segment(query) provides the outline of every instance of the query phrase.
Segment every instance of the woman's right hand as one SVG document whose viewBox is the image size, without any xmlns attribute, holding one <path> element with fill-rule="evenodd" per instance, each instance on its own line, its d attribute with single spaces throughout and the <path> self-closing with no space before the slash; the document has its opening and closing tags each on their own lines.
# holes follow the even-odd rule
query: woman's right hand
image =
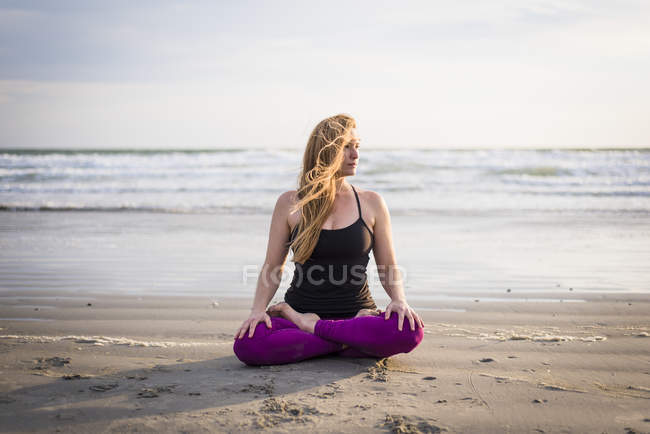
<svg viewBox="0 0 650 434">
<path fill-rule="evenodd" d="M 246 333 L 248 330 L 249 338 L 252 338 L 257 324 L 261 322 L 265 322 L 268 328 L 272 328 L 271 317 L 264 311 L 252 311 L 248 319 L 244 321 L 242 325 L 238 330 L 235 335 L 237 339 L 241 339 Z"/>
</svg>

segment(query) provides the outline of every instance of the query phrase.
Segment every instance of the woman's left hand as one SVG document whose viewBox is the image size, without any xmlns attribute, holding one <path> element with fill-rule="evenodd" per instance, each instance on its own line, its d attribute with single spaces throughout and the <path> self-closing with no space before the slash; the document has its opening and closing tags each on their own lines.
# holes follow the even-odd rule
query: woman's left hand
<svg viewBox="0 0 650 434">
<path fill-rule="evenodd" d="M 400 300 L 395 301 L 391 301 L 386 308 L 385 313 L 385 320 L 389 319 L 391 312 L 396 312 L 398 315 L 398 330 L 402 331 L 403 326 L 404 318 L 407 317 L 410 323 L 411 330 L 414 331 L 416 322 L 419 326 L 423 328 L 424 324 L 422 320 L 416 313 L 408 304 L 406 301 Z"/>
</svg>

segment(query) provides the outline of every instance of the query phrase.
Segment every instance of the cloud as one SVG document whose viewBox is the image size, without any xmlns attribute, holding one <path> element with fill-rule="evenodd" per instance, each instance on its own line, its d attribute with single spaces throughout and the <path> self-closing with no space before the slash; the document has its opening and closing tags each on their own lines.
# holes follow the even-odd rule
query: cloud
<svg viewBox="0 0 650 434">
<path fill-rule="evenodd" d="M 632 1 L 539 1 L 503 0 L 487 2 L 475 0 L 440 4 L 424 1 L 399 3 L 370 1 L 313 3 L 294 1 L 272 2 L 72 2 L 2 2 L 0 21 L 0 146 L 119 146 L 130 142 L 137 146 L 289 146 L 300 143 L 316 121 L 332 113 L 351 112 L 367 127 L 365 141 L 383 145 L 556 145 L 612 146 L 621 143 L 650 144 L 650 133 L 639 113 L 649 111 L 650 31 L 645 24 L 650 4 Z"/>
</svg>

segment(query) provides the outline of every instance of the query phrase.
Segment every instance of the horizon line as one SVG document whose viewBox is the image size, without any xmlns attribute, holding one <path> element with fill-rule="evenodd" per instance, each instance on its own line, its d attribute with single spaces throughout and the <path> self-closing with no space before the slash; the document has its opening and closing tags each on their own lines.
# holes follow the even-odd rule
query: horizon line
<svg viewBox="0 0 650 434">
<path fill-rule="evenodd" d="M 247 147 L 189 147 L 185 148 L 175 147 L 54 147 L 0 147 L 0 152 L 16 153 L 21 152 L 134 152 L 230 152 L 255 150 L 260 151 L 289 151 L 304 150 L 304 145 L 297 147 L 279 147 L 269 146 Z M 535 146 L 480 146 L 476 147 L 468 146 L 423 146 L 405 147 L 396 145 L 392 147 L 387 146 L 365 147 L 363 152 L 372 152 L 378 150 L 421 150 L 425 151 L 448 150 L 465 150 L 469 151 L 488 150 L 650 150 L 650 145 L 630 146 Z"/>
</svg>

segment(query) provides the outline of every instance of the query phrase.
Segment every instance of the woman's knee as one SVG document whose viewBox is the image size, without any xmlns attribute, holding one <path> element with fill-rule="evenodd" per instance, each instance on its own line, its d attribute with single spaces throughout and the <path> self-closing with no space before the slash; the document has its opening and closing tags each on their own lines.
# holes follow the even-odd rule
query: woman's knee
<svg viewBox="0 0 650 434">
<path fill-rule="evenodd" d="M 241 338 L 236 338 L 233 347 L 233 351 L 237 358 L 242 362 L 248 365 L 254 365 L 256 361 L 254 355 L 253 340 L 247 335 Z"/>
<path fill-rule="evenodd" d="M 411 331 L 409 327 L 405 340 L 407 341 L 405 343 L 409 350 L 404 352 L 409 352 L 415 348 L 419 345 L 423 338 L 424 333 L 422 327 L 416 324 L 415 330 Z"/>
<path fill-rule="evenodd" d="M 392 312 L 390 318 L 385 322 L 389 323 L 388 327 L 394 328 L 394 332 L 389 335 L 392 336 L 392 345 L 401 352 L 407 353 L 411 351 L 419 345 L 423 338 L 424 333 L 422 328 L 416 321 L 414 330 L 412 330 L 408 319 L 405 316 L 401 331 L 399 331 L 398 326 L 399 317 L 397 313 Z"/>
<path fill-rule="evenodd" d="M 261 341 L 268 333 L 270 331 L 267 327 L 265 323 L 260 323 L 256 326 L 252 339 L 247 333 L 241 338 L 235 337 L 235 341 L 233 345 L 233 351 L 239 360 L 248 365 L 258 365 L 262 364 L 259 352 L 262 346 Z"/>
</svg>

